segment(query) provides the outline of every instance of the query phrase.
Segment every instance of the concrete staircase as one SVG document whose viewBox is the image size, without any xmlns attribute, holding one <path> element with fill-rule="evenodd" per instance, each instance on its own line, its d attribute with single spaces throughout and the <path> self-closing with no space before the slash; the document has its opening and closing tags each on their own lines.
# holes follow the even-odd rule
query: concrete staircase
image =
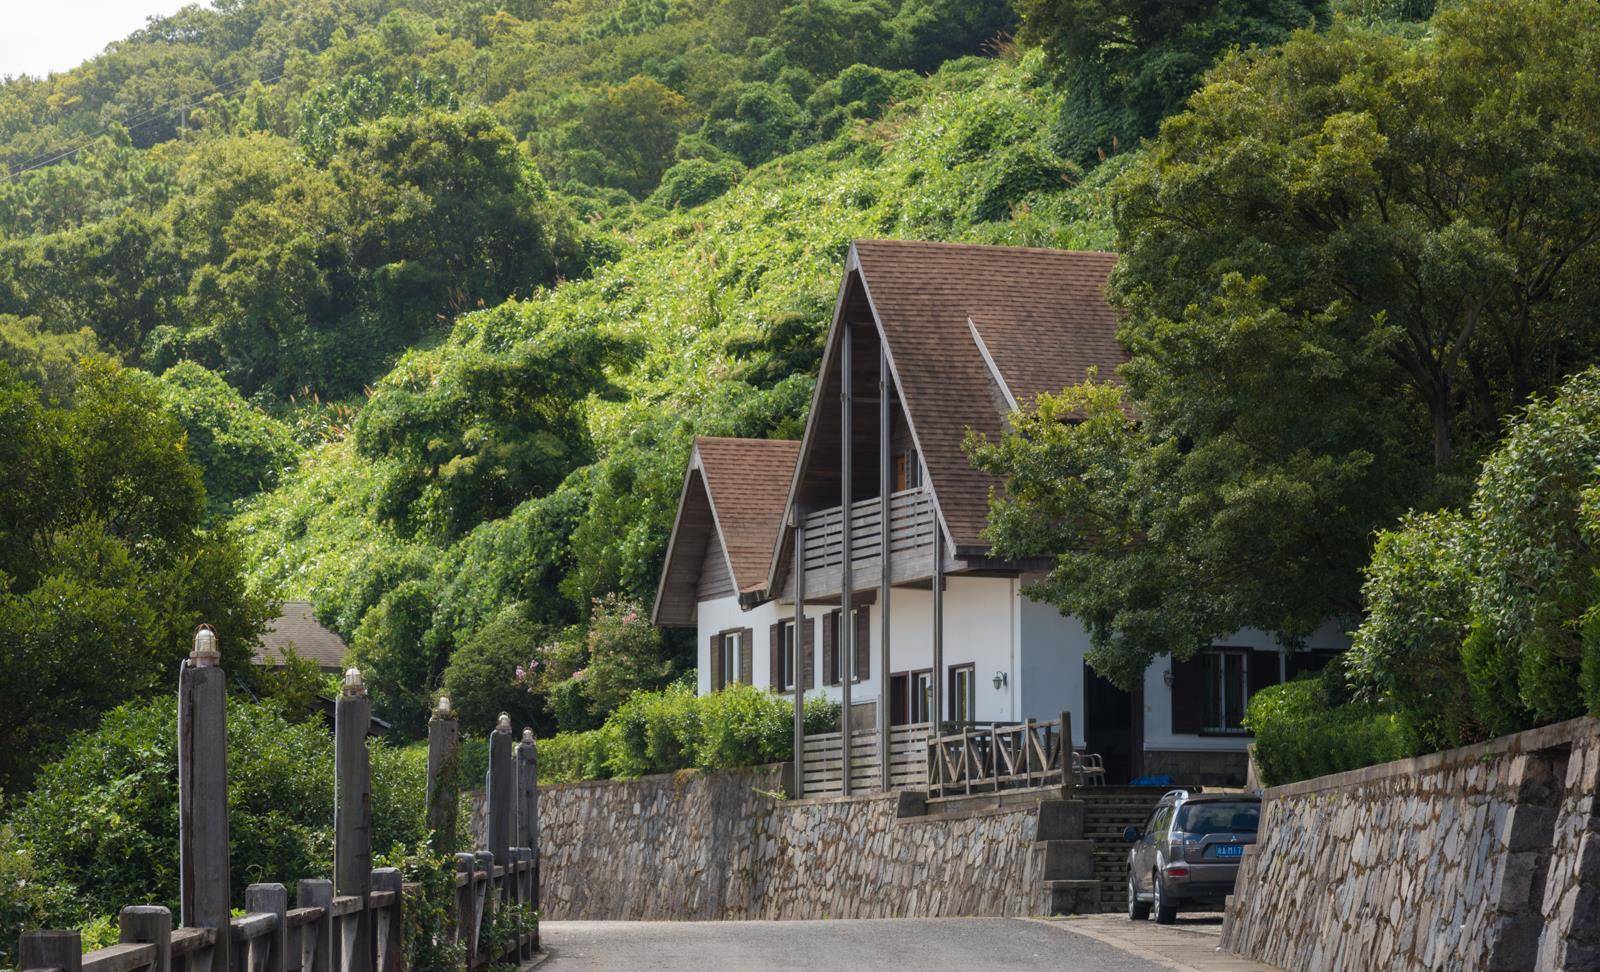
<svg viewBox="0 0 1600 972">
<path fill-rule="evenodd" d="M 1143 828 L 1155 806 L 1170 787 L 1107 787 L 1080 787 L 1073 795 L 1083 803 L 1083 838 L 1092 844 L 1093 876 L 1098 885 L 1098 902 L 1100 910 L 1117 913 L 1126 909 L 1127 856 L 1129 848 L 1122 831 L 1129 826 Z"/>
</svg>

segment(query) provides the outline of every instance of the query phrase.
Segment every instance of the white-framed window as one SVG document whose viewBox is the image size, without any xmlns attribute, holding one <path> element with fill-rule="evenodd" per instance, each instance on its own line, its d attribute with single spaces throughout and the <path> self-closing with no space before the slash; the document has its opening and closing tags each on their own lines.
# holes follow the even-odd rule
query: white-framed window
<svg viewBox="0 0 1600 972">
<path fill-rule="evenodd" d="M 1249 695 L 1249 674 L 1250 652 L 1243 650 L 1210 650 L 1203 654 L 1204 701 L 1202 731 L 1218 733 L 1246 733 L 1242 723 Z"/>
<path fill-rule="evenodd" d="M 741 632 L 737 631 L 723 632 L 718 638 L 717 645 L 720 657 L 719 669 L 722 674 L 721 684 L 713 687 L 719 689 L 741 682 L 742 673 L 738 670 L 741 652 Z"/>
<path fill-rule="evenodd" d="M 951 666 L 949 670 L 950 696 L 951 711 L 948 717 L 953 722 L 975 722 L 975 667 L 971 663 L 960 666 Z"/>
<path fill-rule="evenodd" d="M 857 669 L 857 652 L 849 649 L 853 647 L 849 639 L 852 632 L 858 632 L 859 610 L 852 608 L 848 613 L 841 611 L 832 612 L 829 616 L 834 627 L 832 642 L 833 663 L 832 668 L 834 681 L 830 684 L 838 684 L 847 676 L 853 684 L 861 681 L 861 676 Z"/>
<path fill-rule="evenodd" d="M 779 664 L 779 670 L 775 681 L 782 691 L 794 691 L 796 676 L 796 649 L 795 624 L 793 620 L 782 622 L 779 628 L 781 643 L 777 656 Z"/>
</svg>

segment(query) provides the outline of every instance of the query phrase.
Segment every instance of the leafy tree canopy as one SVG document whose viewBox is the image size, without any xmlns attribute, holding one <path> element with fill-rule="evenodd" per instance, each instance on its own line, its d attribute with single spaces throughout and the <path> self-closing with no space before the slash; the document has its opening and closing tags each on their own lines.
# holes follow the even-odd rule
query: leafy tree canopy
<svg viewBox="0 0 1600 972">
<path fill-rule="evenodd" d="M 1050 0 L 1019 0 L 1024 39 L 1043 48 L 1066 93 L 1056 130 L 1063 155 L 1086 166 L 1154 134 L 1161 119 L 1179 110 L 1220 56 L 1233 48 L 1269 47 L 1283 42 L 1297 28 L 1313 27 L 1328 20 L 1328 0 Z"/>
<path fill-rule="evenodd" d="M 1471 468 L 1499 436 L 1504 415 L 1600 351 L 1591 318 L 1599 258 L 1600 81 L 1587 68 L 1600 41 L 1600 13 L 1592 6 L 1545 0 L 1460 4 L 1440 12 L 1426 42 L 1408 43 L 1383 32 L 1339 24 L 1326 34 L 1298 33 L 1277 52 L 1229 58 L 1118 182 L 1116 301 L 1127 311 L 1120 337 L 1132 356 L 1120 386 L 1093 386 L 1042 406 L 1002 442 L 976 449 L 981 466 L 1020 478 L 1020 488 L 997 500 L 994 540 L 1003 553 L 1057 558 L 1041 594 L 1091 624 L 1098 667 L 1127 681 L 1161 653 L 1181 656 L 1243 627 L 1257 627 L 1294 639 L 1360 609 L 1359 580 L 1375 532 L 1409 508 L 1428 509 L 1463 498 Z"/>
<path fill-rule="evenodd" d="M 187 455 L 185 435 L 148 384 L 106 363 L 90 363 L 78 380 L 70 407 L 42 403 L 37 389 L 0 368 L 0 503 L 7 512 L 0 533 L 0 787 L 11 790 L 29 778 L 41 759 L 56 752 L 68 732 L 92 723 L 103 711 L 127 699 L 163 689 L 179 659 L 188 653 L 192 630 L 203 620 L 217 629 L 228 665 L 245 666 L 267 610 L 263 600 L 243 594 L 243 563 L 226 533 L 204 530 L 205 495 L 200 474 Z"/>
</svg>

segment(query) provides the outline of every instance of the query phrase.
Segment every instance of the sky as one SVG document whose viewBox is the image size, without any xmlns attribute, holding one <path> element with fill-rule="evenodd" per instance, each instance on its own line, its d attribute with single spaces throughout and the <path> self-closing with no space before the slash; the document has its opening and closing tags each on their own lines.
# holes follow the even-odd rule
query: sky
<svg viewBox="0 0 1600 972">
<path fill-rule="evenodd" d="M 4 22 L 0 29 L 0 76 L 24 74 L 42 75 L 71 68 L 100 52 L 109 44 L 144 26 L 150 16 L 169 14 L 196 0 L 0 0 L 0 10 L 4 10 Z"/>
</svg>

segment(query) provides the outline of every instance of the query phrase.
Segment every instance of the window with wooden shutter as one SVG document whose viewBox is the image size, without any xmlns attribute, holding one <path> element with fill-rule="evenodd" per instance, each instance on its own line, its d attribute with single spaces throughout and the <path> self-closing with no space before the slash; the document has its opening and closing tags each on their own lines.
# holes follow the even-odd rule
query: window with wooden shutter
<svg viewBox="0 0 1600 972">
<path fill-rule="evenodd" d="M 822 637 L 823 677 L 825 686 L 839 684 L 837 665 L 837 638 L 839 611 L 827 612 L 824 618 Z"/>
<path fill-rule="evenodd" d="M 739 682 L 745 685 L 753 685 L 753 631 L 749 628 L 743 628 L 736 633 L 739 640 Z"/>
<path fill-rule="evenodd" d="M 1271 650 L 1253 650 L 1249 653 L 1248 664 L 1248 695 L 1253 696 L 1259 691 L 1280 683 L 1282 672 L 1282 662 L 1279 651 Z"/>
<path fill-rule="evenodd" d="M 864 607 L 853 612 L 856 618 L 856 641 L 855 652 L 856 656 L 855 677 L 858 681 L 863 681 L 870 677 L 870 612 Z"/>
<path fill-rule="evenodd" d="M 710 673 L 709 686 L 711 692 L 719 691 L 723 686 L 722 653 L 721 634 L 711 635 L 709 642 L 709 663 Z"/>
<path fill-rule="evenodd" d="M 1171 709 L 1172 733 L 1198 734 L 1202 730 L 1206 703 L 1205 667 L 1202 653 L 1198 653 L 1186 661 L 1172 660 Z"/>
<path fill-rule="evenodd" d="M 815 686 L 814 645 L 815 619 L 808 618 L 805 622 L 801 650 L 802 659 L 800 686 L 802 691 Z"/>
<path fill-rule="evenodd" d="M 783 692 L 786 688 L 783 666 L 784 639 L 784 623 L 780 622 L 769 625 L 769 687 L 776 692 Z"/>
</svg>

